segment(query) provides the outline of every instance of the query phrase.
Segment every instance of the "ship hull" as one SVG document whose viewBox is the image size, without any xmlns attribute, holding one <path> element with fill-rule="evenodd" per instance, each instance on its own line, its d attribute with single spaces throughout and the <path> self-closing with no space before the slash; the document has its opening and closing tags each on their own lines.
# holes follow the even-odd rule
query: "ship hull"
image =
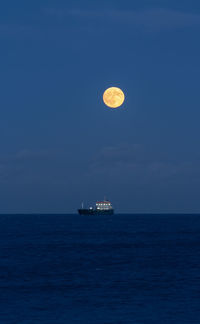
<svg viewBox="0 0 200 324">
<path fill-rule="evenodd" d="M 114 214 L 114 210 L 113 209 L 109 210 L 103 210 L 99 211 L 101 210 L 91 209 L 78 209 L 78 213 L 81 215 L 112 215 Z"/>
</svg>

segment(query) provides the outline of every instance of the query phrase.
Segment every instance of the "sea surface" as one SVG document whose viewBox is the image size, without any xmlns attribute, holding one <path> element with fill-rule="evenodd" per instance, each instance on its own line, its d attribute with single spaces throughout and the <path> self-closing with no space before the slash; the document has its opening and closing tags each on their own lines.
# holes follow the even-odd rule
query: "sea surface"
<svg viewBox="0 0 200 324">
<path fill-rule="evenodd" d="M 95 324 L 143 324 L 200 323 L 200 215 L 121 215 L 108 216 L 48 215 L 0 215 L 0 324 Z"/>
</svg>

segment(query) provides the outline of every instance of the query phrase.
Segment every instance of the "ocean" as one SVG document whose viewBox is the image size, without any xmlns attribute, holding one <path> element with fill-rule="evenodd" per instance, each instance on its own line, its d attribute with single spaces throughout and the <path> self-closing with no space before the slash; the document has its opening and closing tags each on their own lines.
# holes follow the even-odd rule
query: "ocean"
<svg viewBox="0 0 200 324">
<path fill-rule="evenodd" d="M 0 324 L 103 324 L 167 324 L 200 323 L 200 215 L 141 215 L 81 216 L 75 215 L 0 215 Z"/>
</svg>

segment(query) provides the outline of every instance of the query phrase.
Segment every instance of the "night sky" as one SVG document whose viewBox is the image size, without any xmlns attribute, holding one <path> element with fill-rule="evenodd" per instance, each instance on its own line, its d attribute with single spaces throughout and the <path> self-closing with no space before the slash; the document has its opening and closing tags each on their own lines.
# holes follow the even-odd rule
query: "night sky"
<svg viewBox="0 0 200 324">
<path fill-rule="evenodd" d="M 58 1 L 14 1 L 1 1 L 0 8 L 0 188 L 0 213 L 75 213 L 83 200 L 88 206 L 105 197 L 111 200 L 116 212 L 141 213 L 200 212 L 200 30 L 200 1 L 168 0 L 158 1 L 144 0 Z M 122 107 L 114 110 L 105 106 L 102 100 L 103 91 L 110 86 L 116 86 L 124 91 L 126 99 Z"/>
</svg>

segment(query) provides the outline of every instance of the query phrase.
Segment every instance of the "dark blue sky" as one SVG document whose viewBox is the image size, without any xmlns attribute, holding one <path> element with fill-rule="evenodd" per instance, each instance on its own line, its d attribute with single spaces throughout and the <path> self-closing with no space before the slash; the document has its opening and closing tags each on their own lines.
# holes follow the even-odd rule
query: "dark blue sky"
<svg viewBox="0 0 200 324">
<path fill-rule="evenodd" d="M 1 1 L 0 8 L 0 72 L 0 136 L 1 140 L 0 161 L 0 212 L 75 212 L 82 200 L 89 204 L 105 196 L 110 198 L 117 212 L 200 212 L 200 130 L 199 126 L 200 114 L 200 1 L 153 1 L 149 0 L 125 1 L 104 0 L 98 1 L 19 1 Z M 110 86 L 118 86 L 124 90 L 126 97 L 125 103 L 122 108 L 115 110 L 107 108 L 102 101 L 103 91 Z"/>
</svg>

